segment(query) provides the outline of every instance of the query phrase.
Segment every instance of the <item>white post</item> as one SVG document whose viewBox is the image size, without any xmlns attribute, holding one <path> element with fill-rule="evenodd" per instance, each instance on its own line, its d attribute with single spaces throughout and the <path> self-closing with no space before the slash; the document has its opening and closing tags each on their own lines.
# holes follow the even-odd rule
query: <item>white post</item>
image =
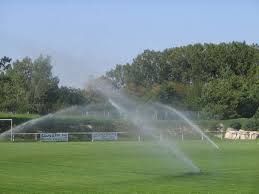
<svg viewBox="0 0 259 194">
<path fill-rule="evenodd" d="M 201 139 L 204 140 L 204 136 L 202 135 L 201 134 Z"/>
<path fill-rule="evenodd" d="M 182 142 L 184 139 L 184 135 L 182 130 Z"/>
<path fill-rule="evenodd" d="M 13 133 L 12 124 L 12 119 L 11 121 L 11 142 L 14 141 Z"/>
<path fill-rule="evenodd" d="M 159 140 L 162 141 L 162 133 L 160 133 L 160 135 Z"/>
<path fill-rule="evenodd" d="M 138 137 L 138 141 L 140 142 L 141 138 L 140 139 L 140 134 Z"/>
<path fill-rule="evenodd" d="M 8 121 L 9 122 L 10 120 L 10 125 L 11 125 L 10 129 L 7 131 L 10 131 L 10 140 L 11 142 L 14 141 L 14 137 L 13 128 L 13 124 L 12 119 L 0 119 L 0 121 Z"/>
</svg>

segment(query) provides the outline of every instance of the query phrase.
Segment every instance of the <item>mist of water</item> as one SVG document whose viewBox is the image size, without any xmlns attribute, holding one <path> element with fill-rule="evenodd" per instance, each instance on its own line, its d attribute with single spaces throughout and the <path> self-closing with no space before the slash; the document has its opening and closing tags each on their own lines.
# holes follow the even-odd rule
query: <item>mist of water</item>
<svg viewBox="0 0 259 194">
<path fill-rule="evenodd" d="M 175 113 L 176 114 L 188 124 L 191 128 L 192 129 L 194 130 L 206 139 L 214 148 L 219 149 L 218 145 L 211 140 L 199 127 L 184 115 L 184 114 L 172 107 L 158 103 L 156 103 L 157 105 L 166 109 Z"/>
<path fill-rule="evenodd" d="M 130 112 L 124 107 L 115 102 L 111 99 L 109 99 L 109 101 L 118 111 L 127 115 L 127 119 L 128 119 L 135 125 L 141 129 L 144 133 L 153 136 L 155 139 L 156 137 L 154 133 L 156 131 L 157 133 L 159 129 L 155 128 L 152 126 L 147 121 L 143 122 L 140 120 L 145 120 L 140 117 L 140 116 Z M 165 149 L 169 150 L 173 154 L 180 160 L 190 168 L 193 172 L 197 173 L 201 172 L 200 171 L 199 167 L 196 166 L 191 159 L 188 158 L 178 147 L 174 142 L 170 141 L 162 140 L 160 138 L 159 144 Z M 124 99 L 125 101 L 125 96 Z"/>
<path fill-rule="evenodd" d="M 148 117 L 142 110 L 141 115 L 136 113 L 136 105 L 139 103 L 129 98 L 127 94 L 120 90 L 113 89 L 111 85 L 108 84 L 103 82 L 100 82 L 95 85 L 97 85 L 96 89 L 102 93 L 102 94 L 108 98 L 110 103 L 121 113 L 138 128 L 145 134 L 154 137 L 154 139 L 157 139 L 156 133 L 162 133 L 162 129 L 154 127 L 151 121 Z M 159 144 L 159 145 L 163 147 L 163 149 L 169 150 L 173 155 L 186 165 L 191 171 L 195 173 L 199 173 L 200 171 L 199 167 L 194 164 L 193 161 L 184 154 L 173 141 L 168 141 L 164 139 L 160 139 Z M 143 111 L 146 108 L 151 108 L 149 107 L 142 107 Z"/>
<path fill-rule="evenodd" d="M 106 83 L 100 82 L 97 84 L 97 88 L 102 94 L 108 98 L 110 103 L 122 114 L 126 115 L 126 118 L 139 128 L 146 134 L 153 136 L 158 132 L 162 132 L 162 129 L 158 127 L 155 127 L 151 120 L 148 118 L 146 110 L 159 110 L 168 111 L 177 115 L 180 121 L 184 121 L 185 124 L 189 125 L 189 127 L 197 133 L 204 137 L 213 147 L 217 149 L 219 148 L 200 128 L 193 122 L 182 113 L 174 108 L 160 103 L 154 103 L 142 104 L 139 106 L 142 110 L 141 115 L 132 110 L 136 110 L 138 106 L 138 103 L 131 99 L 129 97 L 126 93 L 121 90 L 117 90 L 112 88 L 112 86 Z M 192 161 L 192 160 L 185 155 L 178 147 L 174 141 L 163 140 L 159 142 L 164 148 L 168 149 L 179 159 L 185 164 L 191 168 L 195 172 L 199 172 L 200 170 Z M 135 106 L 135 109 L 131 108 Z"/>
<path fill-rule="evenodd" d="M 51 113 L 41 117 L 34 119 L 30 120 L 19 125 L 18 125 L 12 129 L 12 133 L 21 133 L 26 131 L 27 129 L 32 127 L 39 123 L 46 122 L 51 118 L 52 118 L 56 116 L 61 115 L 65 113 L 69 112 L 75 109 L 75 106 L 71 106 L 73 107 L 66 108 L 58 111 L 54 113 Z M 11 133 L 11 129 L 8 130 L 0 134 L 0 140 L 5 138 L 10 137 Z"/>
<path fill-rule="evenodd" d="M 187 124 L 195 131 L 204 137 L 213 147 L 218 148 L 218 147 L 207 135 L 203 133 L 201 129 L 190 120 L 183 114 L 179 111 L 172 107 L 167 106 L 159 103 L 143 105 L 140 106 L 142 110 L 141 114 L 137 114 L 136 109 L 140 103 L 129 98 L 129 96 L 120 90 L 114 90 L 109 84 L 105 83 L 98 83 L 96 89 L 109 99 L 110 104 L 122 114 L 144 133 L 153 137 L 157 140 L 157 133 L 161 133 L 163 132 L 162 128 L 155 127 L 147 114 L 148 110 L 154 110 L 158 108 L 162 110 L 167 110 L 172 112 L 176 114 Z M 196 173 L 200 172 L 200 168 L 195 165 L 191 159 L 186 156 L 184 152 L 181 151 L 173 140 L 160 139 L 159 144 L 165 149 L 170 150 L 173 155 L 174 155 L 194 172 Z M 19 133 L 23 132 L 37 124 L 42 122 L 46 122 L 50 119 L 56 116 L 69 112 L 76 107 L 71 107 L 59 111 L 55 113 L 46 115 L 42 117 L 34 119 L 17 126 L 13 128 L 13 133 Z M 0 139 L 10 137 L 11 132 L 9 129 L 0 135 Z"/>
<path fill-rule="evenodd" d="M 218 145 L 214 142 L 201 130 L 199 126 L 198 126 L 186 116 L 181 112 L 174 108 L 170 106 L 166 105 L 156 102 L 157 103 L 141 104 L 141 109 L 164 110 L 168 111 L 177 115 L 179 119 L 183 121 L 193 130 L 205 138 L 213 147 L 214 148 L 219 149 Z M 118 110 L 125 113 L 123 114 L 131 114 L 129 113 L 133 111 L 129 111 L 128 107 L 138 106 L 137 105 L 135 105 L 139 103 L 134 102 L 134 100 L 129 99 L 128 95 L 124 92 L 120 90 L 116 90 L 112 89 L 112 86 L 106 83 L 100 82 L 97 83 L 98 86 L 97 89 L 106 96 L 110 99 L 114 100 L 113 101 L 118 103 L 118 101 L 122 104 L 127 104 L 128 106 L 122 110 Z M 138 115 L 135 113 L 132 114 L 135 116 L 141 116 L 141 119 L 144 120 L 150 121 L 150 120 L 146 114 L 145 116 L 145 110 L 142 115 Z M 113 106 L 119 109 L 123 107 L 116 107 L 114 103 Z"/>
</svg>

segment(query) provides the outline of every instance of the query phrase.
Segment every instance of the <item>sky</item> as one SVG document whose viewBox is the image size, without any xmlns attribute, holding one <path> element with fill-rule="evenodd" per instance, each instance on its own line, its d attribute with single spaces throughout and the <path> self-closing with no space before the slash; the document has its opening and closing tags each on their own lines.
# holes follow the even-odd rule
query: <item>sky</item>
<svg viewBox="0 0 259 194">
<path fill-rule="evenodd" d="M 215 43 L 237 41 L 245 41 L 249 44 L 259 43 L 259 0 L 219 0 L 215 1 L 209 0 L 129 0 L 70 0 L 47 0 L 43 1 L 23 0 L 0 0 L 0 57 L 7 56 L 15 60 L 27 56 L 35 58 L 41 54 L 51 56 L 54 74 L 60 78 L 60 85 L 82 88 L 89 77 L 102 75 L 117 64 L 131 63 L 135 57 L 146 49 L 157 50 L 197 43 Z"/>
</svg>

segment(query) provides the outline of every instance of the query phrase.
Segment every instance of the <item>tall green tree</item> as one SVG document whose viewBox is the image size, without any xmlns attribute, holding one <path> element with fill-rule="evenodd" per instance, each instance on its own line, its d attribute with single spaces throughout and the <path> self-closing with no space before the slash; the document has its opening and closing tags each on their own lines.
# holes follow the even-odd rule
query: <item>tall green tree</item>
<svg viewBox="0 0 259 194">
<path fill-rule="evenodd" d="M 162 52 L 156 51 L 146 50 L 135 58 L 131 64 L 127 64 L 127 69 L 122 65 L 116 66 L 110 73 L 106 74 L 107 78 L 111 79 L 115 85 L 122 86 L 129 90 L 133 91 L 139 96 L 144 96 L 150 99 L 159 99 L 166 103 L 173 104 L 177 99 L 184 108 L 199 111 L 204 110 L 213 114 L 220 114 L 222 118 L 247 117 L 251 117 L 254 113 L 254 109 L 258 109 L 258 104 L 259 100 L 258 93 L 258 80 L 259 48 L 257 44 L 249 45 L 244 42 L 230 42 L 232 43 L 209 44 L 196 44 L 173 48 L 166 49 Z M 184 84 L 184 92 L 177 91 L 170 83 Z"/>
<path fill-rule="evenodd" d="M 0 74 L 4 73 L 7 69 L 11 67 L 11 63 L 10 63 L 12 59 L 8 57 L 5 56 L 1 58 L 0 61 Z"/>
<path fill-rule="evenodd" d="M 52 66 L 50 62 L 50 57 L 46 57 L 40 56 L 40 57 L 36 59 L 33 63 L 33 68 L 31 78 L 31 88 L 29 97 L 31 105 L 31 109 L 33 112 L 37 112 L 41 114 L 46 113 L 51 111 L 53 103 L 54 105 L 58 98 L 58 87 L 59 79 L 52 74 Z"/>
</svg>

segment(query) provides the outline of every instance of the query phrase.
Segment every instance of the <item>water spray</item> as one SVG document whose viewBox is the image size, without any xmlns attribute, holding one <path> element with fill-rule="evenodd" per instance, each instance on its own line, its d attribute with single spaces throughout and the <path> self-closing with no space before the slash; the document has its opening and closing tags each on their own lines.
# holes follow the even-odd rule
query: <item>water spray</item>
<svg viewBox="0 0 259 194">
<path fill-rule="evenodd" d="M 184 114 L 172 107 L 158 103 L 155 104 L 166 109 L 173 112 L 179 116 L 181 118 L 193 129 L 198 133 L 204 137 L 214 148 L 219 149 L 218 145 L 211 140 L 199 127 L 184 115 Z"/>
<path fill-rule="evenodd" d="M 192 171 L 196 173 L 200 173 L 200 168 L 195 165 L 192 161 L 192 160 L 187 157 L 178 147 L 177 145 L 172 142 L 165 141 L 160 138 L 160 142 L 159 140 L 161 146 L 169 150 L 179 159 L 191 169 L 192 169 Z M 155 130 L 152 126 L 148 126 L 151 124 L 141 122 L 138 116 L 132 114 L 123 107 L 110 98 L 109 97 L 109 102 L 120 112 L 128 115 L 127 117 L 133 124 L 142 129 L 144 133 L 148 134 L 154 137 L 154 134 L 152 133 L 152 129 L 157 131 L 160 130 L 155 128 Z"/>
</svg>

